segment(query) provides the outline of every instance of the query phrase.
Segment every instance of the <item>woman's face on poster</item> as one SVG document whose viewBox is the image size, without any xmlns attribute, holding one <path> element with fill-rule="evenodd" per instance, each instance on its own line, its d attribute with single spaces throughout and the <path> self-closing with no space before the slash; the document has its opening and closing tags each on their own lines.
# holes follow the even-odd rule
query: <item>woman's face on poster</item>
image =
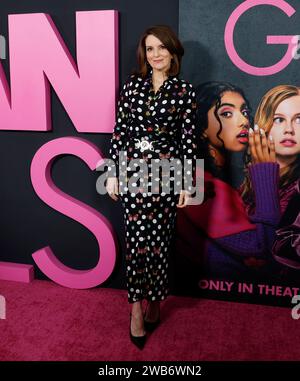
<svg viewBox="0 0 300 381">
<path fill-rule="evenodd" d="M 215 115 L 216 106 L 213 106 L 208 113 L 208 126 L 205 133 L 211 145 L 218 149 L 219 148 L 224 148 L 229 151 L 238 152 L 245 150 L 247 148 L 248 140 L 248 130 L 250 126 L 249 121 L 249 111 L 245 100 L 239 93 L 228 91 L 223 94 L 221 98 L 221 103 L 217 113 L 221 123 L 222 129 L 219 135 L 217 135 L 220 128 L 220 124 Z"/>
<path fill-rule="evenodd" d="M 275 145 L 275 152 L 278 157 L 285 157 L 289 156 L 290 159 L 296 158 L 299 153 L 300 155 L 300 95 L 299 95 L 288 98 L 280 103 L 275 111 L 273 119 L 273 124 L 271 129 L 269 133 L 273 138 Z"/>
</svg>

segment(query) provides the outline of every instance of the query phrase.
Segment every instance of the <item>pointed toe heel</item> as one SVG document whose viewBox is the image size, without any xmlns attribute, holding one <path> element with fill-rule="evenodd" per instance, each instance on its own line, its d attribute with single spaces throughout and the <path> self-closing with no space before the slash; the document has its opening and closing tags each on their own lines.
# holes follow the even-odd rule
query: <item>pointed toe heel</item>
<svg viewBox="0 0 300 381">
<path fill-rule="evenodd" d="M 133 336 L 130 330 L 130 338 L 132 343 L 141 350 L 144 348 L 146 341 L 146 335 L 142 336 Z"/>
<path fill-rule="evenodd" d="M 130 315 L 129 333 L 129 334 L 131 342 L 137 347 L 141 350 L 144 348 L 146 341 L 146 334 L 142 336 L 136 336 L 132 335 L 131 330 L 131 313 Z"/>
</svg>

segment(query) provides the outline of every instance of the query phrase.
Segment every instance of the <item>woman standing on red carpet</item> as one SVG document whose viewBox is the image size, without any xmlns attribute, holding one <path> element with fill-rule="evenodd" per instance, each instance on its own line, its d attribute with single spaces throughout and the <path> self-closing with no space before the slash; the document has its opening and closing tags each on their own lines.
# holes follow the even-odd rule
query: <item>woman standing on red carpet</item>
<svg viewBox="0 0 300 381">
<path fill-rule="evenodd" d="M 183 47 L 174 32 L 167 26 L 157 26 L 147 29 L 141 38 L 137 50 L 139 70 L 126 81 L 121 92 L 118 107 L 117 120 L 111 141 L 110 156 L 115 161 L 121 160 L 117 175 L 108 177 L 107 190 L 114 201 L 120 195 L 124 212 L 124 218 L 126 237 L 126 270 L 128 294 L 128 300 L 132 307 L 130 322 L 130 337 L 132 342 L 140 348 L 144 347 L 146 336 L 145 329 L 151 332 L 160 322 L 160 302 L 168 296 L 168 260 L 174 233 L 177 208 L 186 206 L 191 194 L 182 188 L 182 180 L 175 185 L 175 175 L 174 168 L 170 167 L 171 177 L 152 173 L 154 162 L 160 162 L 160 159 L 180 159 L 183 165 L 184 158 L 192 165 L 195 159 L 196 146 L 195 125 L 196 106 L 194 89 L 188 82 L 178 77 L 182 57 L 184 53 Z M 149 301 L 144 315 L 142 306 L 143 298 Z M 136 159 L 135 166 L 139 166 L 139 174 L 135 173 L 132 163 Z M 123 164 L 127 170 L 127 177 L 122 177 L 122 168 Z M 127 157 L 122 162 L 121 153 L 125 152 Z M 165 192 L 162 186 L 170 186 L 169 191 Z M 177 186 L 181 187 L 179 193 L 175 190 Z M 192 178 L 192 171 L 186 173 Z M 135 189 L 129 189 L 131 184 Z M 133 179 L 134 183 L 129 183 Z"/>
</svg>

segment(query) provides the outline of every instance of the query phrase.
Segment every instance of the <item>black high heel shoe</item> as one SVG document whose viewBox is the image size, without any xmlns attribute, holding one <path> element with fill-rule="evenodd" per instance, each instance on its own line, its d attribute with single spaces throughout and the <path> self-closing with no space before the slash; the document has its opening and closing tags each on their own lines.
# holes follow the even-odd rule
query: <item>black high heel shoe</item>
<svg viewBox="0 0 300 381">
<path fill-rule="evenodd" d="M 136 336 L 132 335 L 131 330 L 131 321 L 132 315 L 130 312 L 130 317 L 129 332 L 130 338 L 132 343 L 137 346 L 140 350 L 142 350 L 145 344 L 146 340 L 146 334 L 142 336 Z"/>
<path fill-rule="evenodd" d="M 158 326 L 160 323 L 160 313 L 159 311 L 159 316 L 157 320 L 153 322 L 150 322 L 145 319 L 145 318 L 149 304 L 148 303 L 144 316 L 144 326 L 145 330 L 149 332 L 153 332 Z"/>
</svg>

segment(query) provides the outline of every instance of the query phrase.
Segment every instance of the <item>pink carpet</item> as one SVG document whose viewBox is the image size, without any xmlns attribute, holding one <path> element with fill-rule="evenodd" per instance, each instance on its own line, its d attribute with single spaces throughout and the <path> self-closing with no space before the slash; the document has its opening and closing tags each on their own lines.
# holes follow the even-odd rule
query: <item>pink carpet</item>
<svg viewBox="0 0 300 381">
<path fill-rule="evenodd" d="M 149 338 L 143 351 L 139 351 L 130 342 L 128 333 L 129 325 L 129 310 L 126 291 L 109 289 L 74 290 L 61 287 L 49 281 L 36 280 L 30 284 L 0 281 L 0 294 L 6 298 L 7 308 L 6 320 L 0 320 L 0 361 L 9 360 L 84 361 L 111 361 L 151 360 L 155 361 L 196 360 L 300 360 L 300 320 L 291 319 L 291 309 L 283 308 L 171 296 L 163 303 L 161 312 L 162 324 Z"/>
</svg>

